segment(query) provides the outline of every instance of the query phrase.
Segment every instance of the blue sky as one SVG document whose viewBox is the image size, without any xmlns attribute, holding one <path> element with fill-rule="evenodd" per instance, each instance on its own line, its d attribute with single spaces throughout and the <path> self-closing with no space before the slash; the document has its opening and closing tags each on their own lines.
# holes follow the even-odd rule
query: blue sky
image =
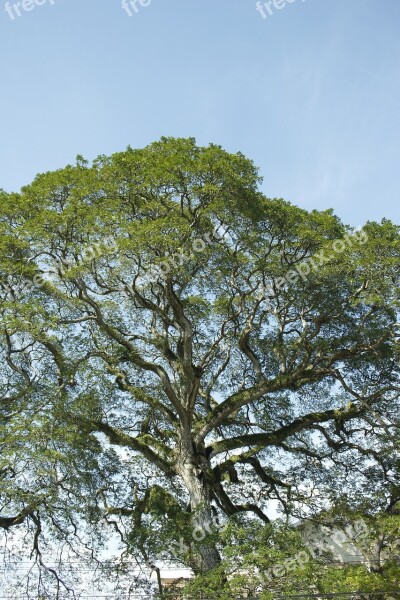
<svg viewBox="0 0 400 600">
<path fill-rule="evenodd" d="M 123 150 L 128 144 L 138 148 L 164 136 L 195 136 L 200 144 L 218 143 L 230 151 L 241 151 L 256 162 L 264 178 L 263 189 L 268 196 L 282 197 L 308 209 L 332 207 L 343 220 L 356 226 L 370 219 L 390 218 L 400 223 L 400 4 L 399 0 L 294 0 L 265 19 L 256 11 L 255 0 L 153 0 L 130 18 L 121 6 L 121 0 L 48 0 L 17 17 L 11 0 L 13 21 L 5 10 L 6 0 L 0 0 L 0 61 L 2 92 L 0 99 L 0 186 L 10 192 L 31 181 L 35 174 L 72 164 L 78 152 L 88 158 Z"/>
</svg>

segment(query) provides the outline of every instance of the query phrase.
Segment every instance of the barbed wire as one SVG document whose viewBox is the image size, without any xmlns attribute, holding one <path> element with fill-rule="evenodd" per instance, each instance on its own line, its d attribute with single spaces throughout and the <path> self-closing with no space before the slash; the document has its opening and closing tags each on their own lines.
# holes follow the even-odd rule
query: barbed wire
<svg viewBox="0 0 400 600">
<path fill-rule="evenodd" d="M 88 573 L 98 571 L 111 571 L 117 568 L 124 570 L 131 570 L 141 572 L 152 571 L 149 567 L 145 566 L 141 567 L 136 564 L 117 566 L 98 565 L 91 568 L 80 561 L 70 561 L 66 562 L 45 562 L 46 566 L 52 568 L 59 568 L 65 570 L 73 570 L 78 573 Z M 400 562 L 400 555 L 390 555 L 381 560 L 377 559 L 351 560 L 325 560 L 313 561 L 313 564 L 317 564 L 322 566 L 337 565 L 346 567 L 354 565 L 358 566 L 374 564 L 384 564 L 385 562 L 392 561 Z M 20 571 L 31 570 L 40 567 L 34 563 L 22 562 L 17 564 L 11 564 L 4 566 L 0 566 L 0 572 L 13 571 Z M 161 571 L 171 573 L 185 571 L 190 571 L 190 567 L 170 567 L 166 565 L 158 567 Z"/>
<path fill-rule="evenodd" d="M 288 600 L 292 599 L 294 600 L 302 598 L 325 598 L 344 597 L 362 595 L 369 595 L 396 594 L 400 596 L 400 590 L 392 591 L 394 590 L 385 590 L 363 591 L 357 590 L 359 591 L 345 592 L 330 592 L 322 593 L 324 592 L 311 593 L 309 592 L 301 594 L 289 595 L 282 595 L 275 592 L 274 600 Z M 245 600 L 258 600 L 258 597 L 250 597 Z"/>
<path fill-rule="evenodd" d="M 394 594 L 400 597 L 400 589 L 395 590 L 370 590 L 372 591 L 359 590 L 350 592 L 316 593 L 299 594 L 293 595 L 275 595 L 275 600 L 292 600 L 304 598 L 324 598 L 351 597 L 364 595 L 373 596 L 381 596 L 387 594 Z M 135 592 L 135 594 L 124 592 L 119 593 L 90 595 L 86 594 L 77 596 L 77 598 L 82 599 L 121 598 L 126 597 L 132 600 L 151 600 L 172 598 L 178 600 L 177 590 L 171 593 L 165 592 L 162 595 L 156 594 L 149 595 L 148 593 L 139 594 Z M 185 595 L 181 596 L 181 600 L 219 600 L 218 597 L 209 597 L 189 596 Z M 27 595 L 18 597 L 14 595 L 12 596 L 0 596 L 0 600 L 27 600 Z M 259 600 L 259 596 L 233 596 L 231 600 Z"/>
</svg>

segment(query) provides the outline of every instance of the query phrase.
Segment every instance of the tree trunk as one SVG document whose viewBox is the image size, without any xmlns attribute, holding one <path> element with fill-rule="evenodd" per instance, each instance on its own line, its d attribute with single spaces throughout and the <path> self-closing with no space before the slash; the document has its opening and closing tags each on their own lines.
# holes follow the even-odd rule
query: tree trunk
<svg viewBox="0 0 400 600">
<path fill-rule="evenodd" d="M 178 472 L 182 479 L 188 491 L 190 500 L 190 508 L 192 515 L 192 538 L 195 544 L 198 554 L 196 562 L 197 569 L 201 572 L 207 572 L 220 564 L 221 558 L 217 549 L 214 544 L 207 542 L 206 537 L 211 533 L 213 525 L 212 513 L 209 488 L 204 471 L 199 465 L 206 459 L 196 455 L 190 438 L 185 436 L 187 440 L 182 440 L 182 451 L 178 461 Z"/>
</svg>

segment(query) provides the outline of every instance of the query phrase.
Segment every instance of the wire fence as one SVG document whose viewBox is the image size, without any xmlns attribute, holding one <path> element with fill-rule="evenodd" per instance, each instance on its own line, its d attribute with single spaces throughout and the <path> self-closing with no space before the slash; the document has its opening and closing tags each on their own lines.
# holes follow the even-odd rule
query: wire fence
<svg viewBox="0 0 400 600">
<path fill-rule="evenodd" d="M 77 592 L 74 596 L 63 593 L 52 597 L 45 594 L 41 597 L 35 598 L 34 600 L 82 600 L 90 599 L 129 600 L 221 600 L 218 596 L 201 595 L 192 596 L 177 589 L 169 591 L 166 587 L 162 593 L 141 591 L 100 593 L 81 593 Z M 342 592 L 318 592 L 299 589 L 299 593 L 288 595 L 275 590 L 270 590 L 274 600 L 299 600 L 316 599 L 324 600 L 330 598 L 357 600 L 373 600 L 381 598 L 387 600 L 400 600 L 400 588 L 396 589 L 364 590 L 357 590 Z M 91 575 L 96 569 L 91 568 L 82 561 L 77 560 L 66 563 L 52 562 L 46 565 L 51 568 L 63 567 L 65 573 L 74 573 L 78 575 Z M 0 564 L 0 576 L 11 572 L 21 576 L 32 570 L 33 564 L 27 561 L 22 561 L 15 564 Z M 176 574 L 186 569 L 170 565 L 161 569 L 164 573 L 163 582 L 178 579 Z M 340 565 L 345 567 L 351 565 L 367 565 L 372 561 L 360 560 L 347 562 L 332 560 L 317 561 L 324 565 Z M 26 592 L 20 595 L 0 595 L 0 600 L 32 600 L 33 596 Z M 260 600 L 260 596 L 254 595 L 233 595 L 230 600 Z M 138 575 L 138 571 L 143 572 L 137 565 L 129 565 L 128 569 L 133 577 Z M 399 561 L 399 555 L 391 555 L 391 560 Z M 99 565 L 98 569 L 105 572 L 112 571 Z"/>
</svg>

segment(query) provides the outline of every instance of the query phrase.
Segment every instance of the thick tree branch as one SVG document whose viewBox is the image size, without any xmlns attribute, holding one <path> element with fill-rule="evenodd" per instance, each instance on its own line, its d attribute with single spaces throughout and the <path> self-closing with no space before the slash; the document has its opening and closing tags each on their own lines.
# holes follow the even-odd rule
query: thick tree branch
<svg viewBox="0 0 400 600">
<path fill-rule="evenodd" d="M 160 456 L 147 445 L 151 436 L 145 435 L 145 440 L 127 435 L 126 433 L 103 422 L 99 421 L 92 421 L 80 419 L 78 417 L 78 421 L 90 428 L 92 432 L 96 431 L 105 434 L 111 443 L 120 446 L 127 447 L 141 454 L 153 464 L 158 467 L 161 471 L 167 475 L 173 474 L 173 466 L 164 458 Z M 155 446 L 162 447 L 166 454 L 171 453 L 170 449 L 162 444 L 158 440 L 154 440 Z"/>
<path fill-rule="evenodd" d="M 244 435 L 216 442 L 212 444 L 211 457 L 215 456 L 221 453 L 243 447 L 259 446 L 264 447 L 278 445 L 289 437 L 301 431 L 313 428 L 315 424 L 326 422 L 333 420 L 349 420 L 361 415 L 366 409 L 365 405 L 361 407 L 351 403 L 348 407 L 337 410 L 330 410 L 323 412 L 310 413 L 296 419 L 291 423 L 272 432 Z"/>
</svg>

